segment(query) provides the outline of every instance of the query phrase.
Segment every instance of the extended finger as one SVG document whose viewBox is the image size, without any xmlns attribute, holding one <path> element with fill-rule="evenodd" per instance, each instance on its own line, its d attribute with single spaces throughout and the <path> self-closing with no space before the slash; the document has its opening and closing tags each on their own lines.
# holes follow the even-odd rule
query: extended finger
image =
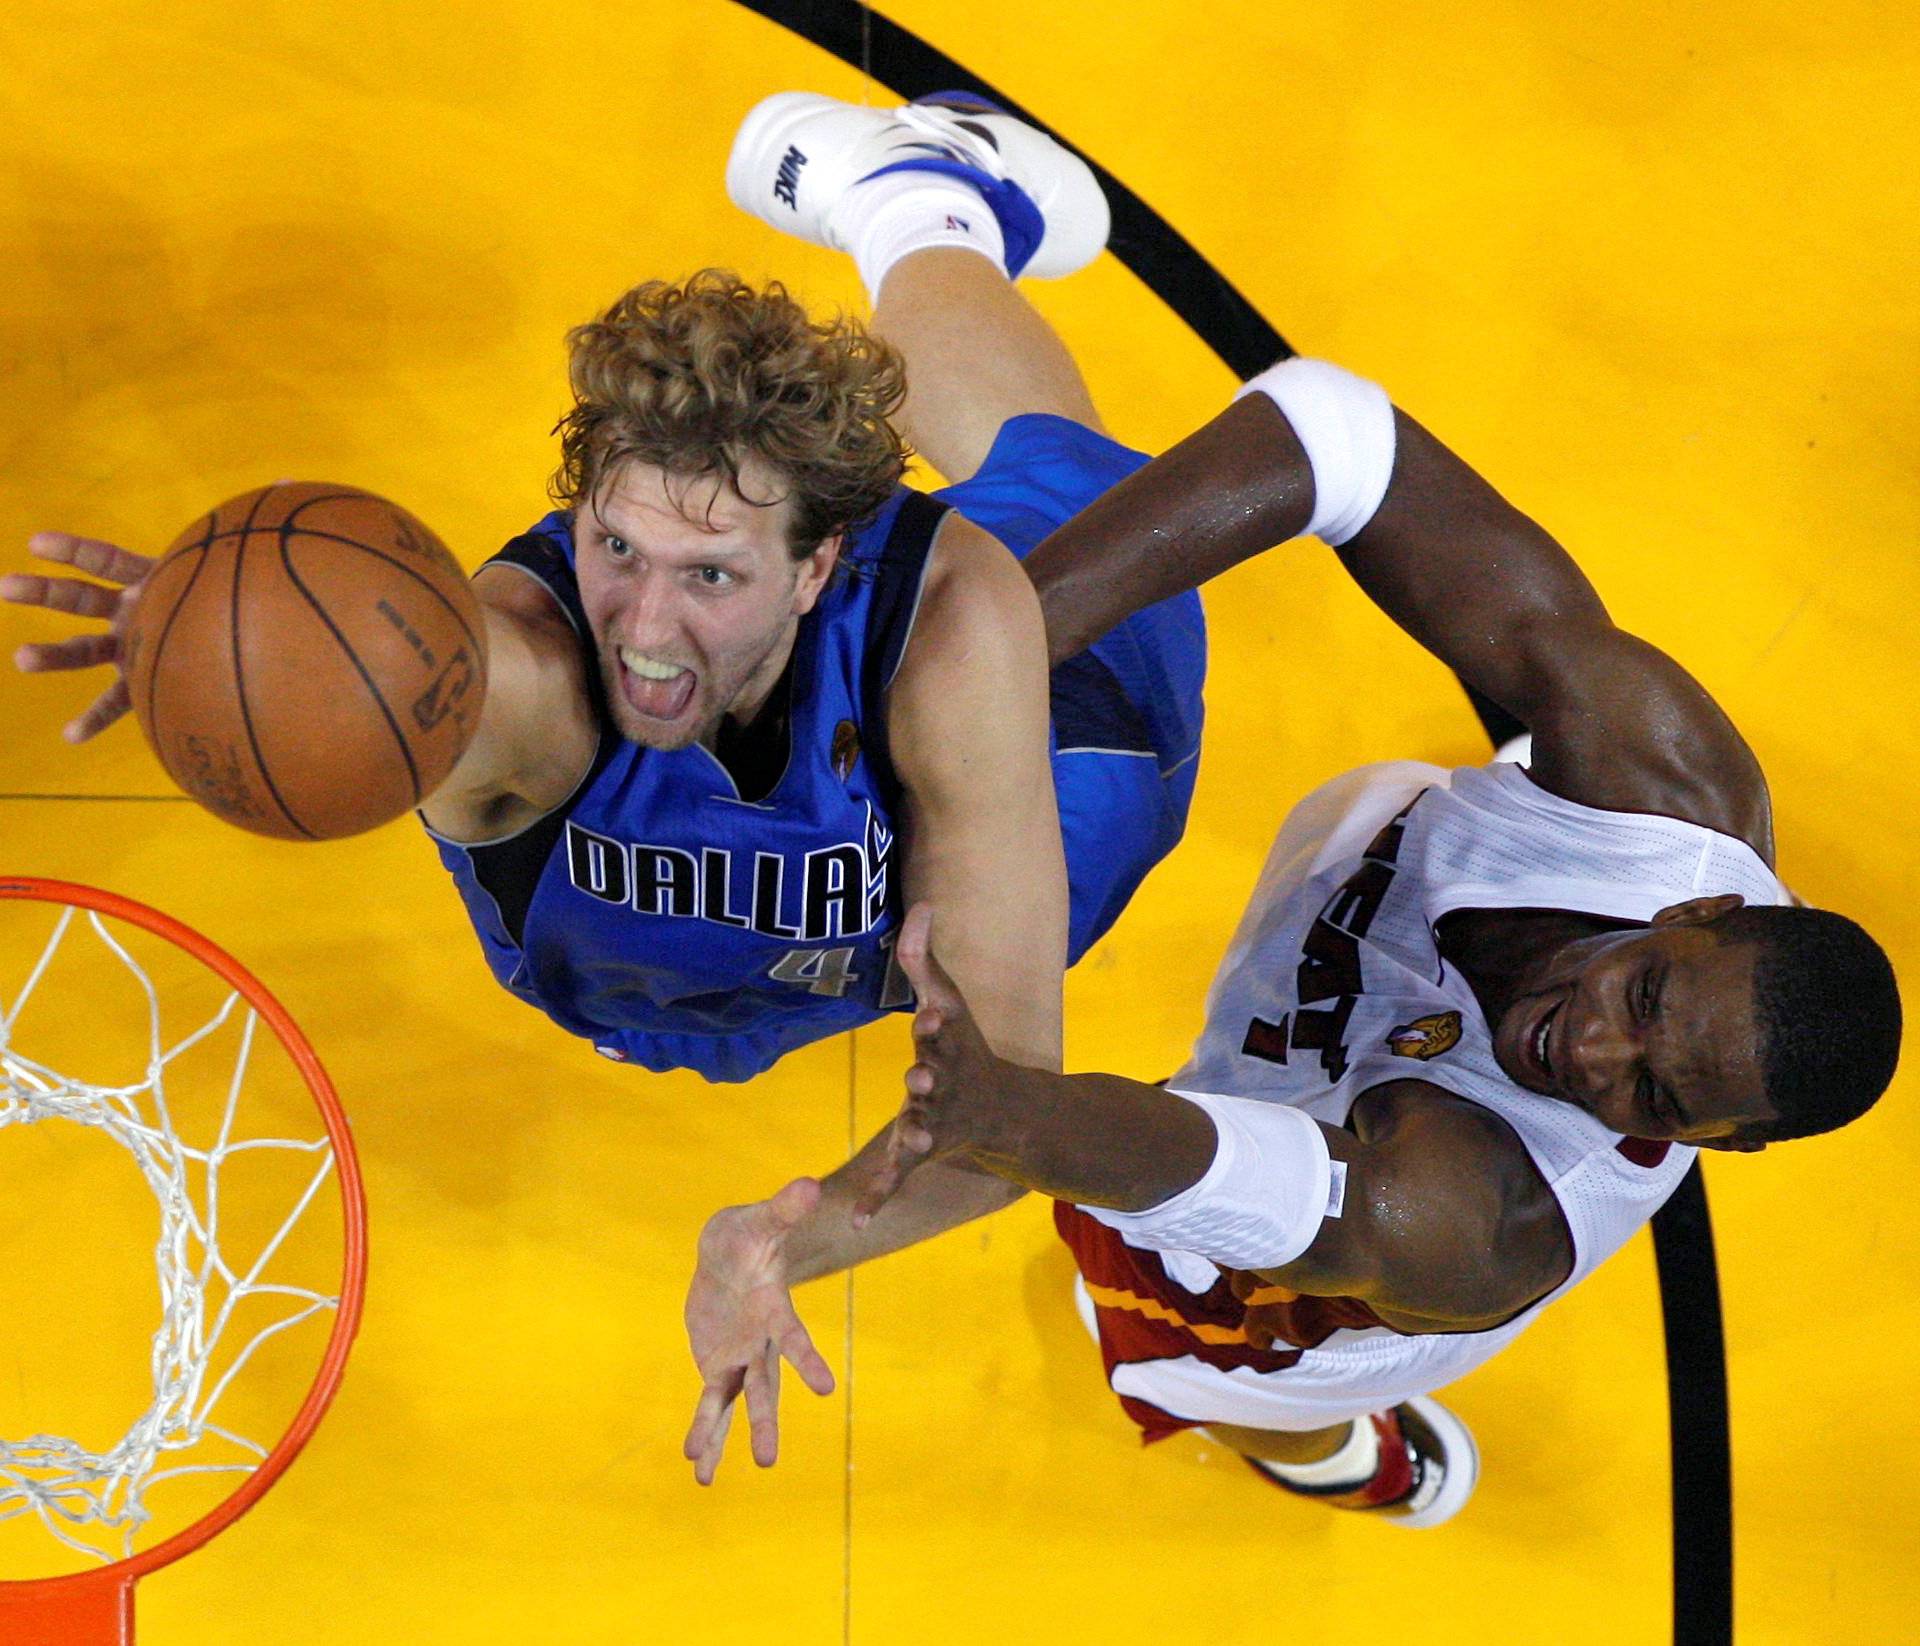
<svg viewBox="0 0 1920 1646">
<path fill-rule="evenodd" d="M 769 1340 L 756 1354 L 746 1373 L 745 1395 L 750 1431 L 751 1454 L 760 1467 L 771 1467 L 778 1459 L 778 1406 L 781 1358 L 777 1345 Z"/>
<path fill-rule="evenodd" d="M 921 1006 L 940 1008 L 945 1016 L 965 1012 L 965 1003 L 952 979 L 940 964 L 932 949 L 933 908 L 923 901 L 910 909 L 896 945 L 896 953 Z"/>
<path fill-rule="evenodd" d="M 779 1351 L 792 1366 L 808 1389 L 816 1395 L 825 1396 L 832 1394 L 835 1387 L 835 1379 L 826 1361 L 814 1346 L 804 1326 L 796 1315 L 780 1334 L 778 1345 Z"/>
<path fill-rule="evenodd" d="M 851 1220 L 855 1229 L 863 1229 L 886 1203 L 896 1195 L 907 1177 L 927 1158 L 932 1146 L 932 1136 L 922 1127 L 913 1127 L 901 1118 L 890 1130 L 882 1160 L 873 1170 L 865 1186 L 856 1197 Z"/>
<path fill-rule="evenodd" d="M 109 632 L 93 632 L 54 642 L 32 642 L 21 645 L 14 654 L 14 665 L 22 672 L 38 672 L 84 668 L 112 662 L 118 657 L 118 637 Z"/>
<path fill-rule="evenodd" d="M 56 612 L 88 618 L 110 619 L 115 613 L 121 600 L 122 590 L 76 579 L 49 577 L 37 574 L 15 573 L 0 577 L 0 598 L 16 604 L 39 606 Z"/>
<path fill-rule="evenodd" d="M 708 1486 L 712 1484 L 723 1457 L 726 1442 L 736 1407 L 730 1403 L 722 1412 L 712 1431 L 707 1445 L 695 1460 L 695 1477 L 698 1484 Z"/>
<path fill-rule="evenodd" d="M 740 1374 L 737 1368 L 718 1379 L 710 1378 L 704 1386 L 683 1445 L 683 1454 L 692 1461 L 710 1444 L 713 1429 L 722 1421 L 740 1389 Z"/>
<path fill-rule="evenodd" d="M 131 703 L 129 687 L 124 679 L 116 679 L 82 714 L 63 729 L 63 738 L 70 743 L 79 743 L 89 740 L 128 712 Z"/>
<path fill-rule="evenodd" d="M 740 1377 L 737 1369 L 729 1378 L 706 1386 L 697 1405 L 695 1415 L 683 1445 L 683 1455 L 695 1464 L 697 1481 L 703 1485 L 710 1484 L 717 1470 L 731 1422 L 733 1409 L 741 1387 Z"/>
<path fill-rule="evenodd" d="M 121 584 L 133 583 L 143 578 L 156 562 L 152 558 L 131 552 L 111 543 L 56 531 L 33 534 L 28 543 L 29 552 L 37 558 L 71 566 L 90 575 Z"/>
<path fill-rule="evenodd" d="M 865 1185 L 855 1197 L 851 1217 L 852 1225 L 856 1230 L 865 1228 L 872 1218 L 896 1193 L 906 1174 L 899 1156 L 894 1140 L 891 1136 L 882 1159 L 873 1169 Z"/>
</svg>

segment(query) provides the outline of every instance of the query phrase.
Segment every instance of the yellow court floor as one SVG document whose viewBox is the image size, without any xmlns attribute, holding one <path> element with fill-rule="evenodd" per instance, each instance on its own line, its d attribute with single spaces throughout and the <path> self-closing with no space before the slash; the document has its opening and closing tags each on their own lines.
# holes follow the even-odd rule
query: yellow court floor
<svg viewBox="0 0 1920 1646">
<path fill-rule="evenodd" d="M 333 1416 L 282 1486 L 213 1548 L 142 1585 L 147 1646 L 502 1641 L 1244 1643 L 1281 1639 L 1635 1643 L 1671 1639 L 1668 1404 L 1652 1242 L 1644 1236 L 1455 1395 L 1486 1460 L 1477 1501 L 1445 1530 L 1411 1535 L 1289 1501 L 1192 1436 L 1143 1451 L 1105 1388 L 1069 1301 L 1069 1265 L 1037 1203 L 801 1296 L 843 1391 L 823 1402 L 789 1384 L 783 1462 L 763 1475 L 735 1456 L 713 1491 L 695 1489 L 678 1448 L 696 1389 L 678 1323 L 695 1234 L 707 1212 L 832 1165 L 890 1113 L 907 1042 L 898 1021 L 802 1051 L 745 1089 L 614 1068 L 494 986 L 428 841 L 409 823 L 322 848 L 245 838 L 175 798 L 131 727 L 75 751 L 58 740 L 81 683 L 0 676 L 0 870 L 88 880 L 161 905 L 233 949 L 283 997 L 320 1048 L 353 1114 L 372 1201 L 373 1275 L 362 1338 Z M 1920 980 L 1920 874 L 1910 840 L 1920 536 L 1920 242 L 1914 214 L 1920 33 L 1906 12 L 1862 0 L 1456 7 L 899 0 L 887 16 L 1047 119 L 1179 228 L 1296 346 L 1371 374 L 1574 548 L 1622 622 L 1676 653 L 1728 707 L 1772 777 L 1784 874 L 1806 898 L 1859 916 Z M 720 169 L 737 118 L 765 93 L 794 86 L 886 102 L 872 76 L 731 0 L 378 3 L 368 0 L 14 0 L 1 18 L 0 569 L 24 569 L 27 534 L 55 526 L 155 550 L 213 501 L 284 475 L 345 480 L 404 500 L 473 564 L 540 514 L 565 390 L 561 336 L 634 280 L 718 263 L 780 277 L 823 308 L 863 301 L 843 259 L 777 237 L 726 204 Z M 1707 1165 L 1727 1324 L 1738 1638 L 1753 1645 L 1914 1638 L 1920 1517 L 1911 1478 L 1920 1090 L 1910 1068 L 1875 1114 L 1845 1133 Z M 1203 991 L 1275 826 L 1292 800 L 1342 768 L 1385 757 L 1479 760 L 1485 743 L 1454 683 L 1355 594 L 1325 550 L 1300 543 L 1211 588 L 1210 724 L 1189 835 L 1067 987 L 1069 1066 L 1162 1076 L 1198 1029 Z M 1032 297 L 1072 345 L 1116 434 L 1158 450 L 1220 406 L 1233 374 L 1112 257 Z M 0 1132 L 7 1337 L 59 1343 L 100 1261 Z M 10 1408 L 16 1346 L 0 1353 L 0 1434 L 34 1417 Z M 0 608 L 4 650 L 54 624 Z M 105 1376 L 76 1336 L 72 1377 Z"/>
</svg>

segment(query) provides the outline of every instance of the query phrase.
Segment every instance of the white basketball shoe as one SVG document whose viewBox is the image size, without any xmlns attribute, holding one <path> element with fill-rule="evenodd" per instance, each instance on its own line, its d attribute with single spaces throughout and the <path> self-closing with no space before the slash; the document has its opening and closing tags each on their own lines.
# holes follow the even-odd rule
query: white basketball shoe
<svg viewBox="0 0 1920 1646">
<path fill-rule="evenodd" d="M 1073 273 L 1094 259 L 1106 243 L 1111 221 L 1107 200 L 1086 163 L 1045 134 L 970 93 L 938 93 L 893 110 L 866 108 L 813 93 L 787 92 L 765 99 L 748 114 L 734 142 L 726 170 L 727 192 L 736 205 L 787 233 L 837 249 L 849 249 L 834 228 L 834 210 L 850 190 L 878 176 L 916 170 L 955 177 L 971 185 L 991 209 L 1002 230 L 1009 273 L 1051 278 Z"/>
<path fill-rule="evenodd" d="M 1295 1495 L 1313 1497 L 1333 1507 L 1354 1510 L 1412 1529 L 1441 1525 L 1459 1512 L 1472 1495 L 1479 1473 L 1478 1451 L 1470 1430 L 1455 1413 L 1431 1398 L 1416 1396 L 1396 1407 L 1370 1416 L 1381 1444 L 1375 1474 L 1363 1481 L 1308 1487 L 1288 1480 L 1257 1458 L 1244 1459 L 1263 1479 Z"/>
</svg>

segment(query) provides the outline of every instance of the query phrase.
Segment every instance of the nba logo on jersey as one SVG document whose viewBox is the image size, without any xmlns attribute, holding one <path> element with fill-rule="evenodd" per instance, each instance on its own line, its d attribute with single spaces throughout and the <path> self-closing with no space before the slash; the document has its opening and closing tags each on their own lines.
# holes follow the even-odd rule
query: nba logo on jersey
<svg viewBox="0 0 1920 1646">
<path fill-rule="evenodd" d="M 1462 1031 L 1461 1014 L 1456 1010 L 1419 1017 L 1407 1024 L 1395 1027 L 1386 1038 L 1393 1055 L 1419 1059 L 1425 1061 L 1444 1054 L 1460 1042 Z"/>
</svg>

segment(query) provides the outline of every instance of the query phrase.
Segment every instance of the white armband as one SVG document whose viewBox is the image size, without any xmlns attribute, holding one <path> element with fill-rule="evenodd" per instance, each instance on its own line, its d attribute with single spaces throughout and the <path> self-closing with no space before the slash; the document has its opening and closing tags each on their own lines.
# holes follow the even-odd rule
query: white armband
<svg viewBox="0 0 1920 1646">
<path fill-rule="evenodd" d="M 1293 356 L 1257 375 L 1242 387 L 1235 399 L 1256 392 L 1265 393 L 1283 413 L 1305 450 L 1314 478 L 1314 512 L 1302 535 L 1316 535 L 1331 546 L 1340 547 L 1360 532 L 1376 514 L 1391 482 L 1396 446 L 1392 403 L 1383 388 L 1332 363 Z"/>
<path fill-rule="evenodd" d="M 1325 1218 L 1339 1215 L 1338 1190 L 1344 1193 L 1344 1167 L 1336 1174 L 1322 1127 L 1303 1111 L 1277 1103 L 1181 1092 L 1175 1093 L 1203 1109 L 1213 1121 L 1217 1137 L 1216 1155 L 1203 1178 L 1155 1208 L 1130 1214 L 1086 1205 L 1079 1209 L 1120 1233 L 1129 1243 L 1154 1250 L 1193 1252 L 1229 1269 L 1275 1268 L 1300 1256 L 1313 1243 Z"/>
</svg>

